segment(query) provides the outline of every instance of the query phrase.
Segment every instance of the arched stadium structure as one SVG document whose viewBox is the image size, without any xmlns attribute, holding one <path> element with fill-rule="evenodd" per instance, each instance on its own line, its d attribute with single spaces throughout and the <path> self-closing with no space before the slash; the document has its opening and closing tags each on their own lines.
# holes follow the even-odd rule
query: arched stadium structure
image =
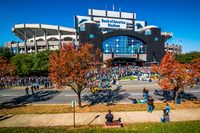
<svg viewBox="0 0 200 133">
<path fill-rule="evenodd" d="M 73 43 L 76 38 L 75 37 L 75 29 L 66 27 L 53 25 L 41 24 L 16 24 L 12 29 L 13 33 L 17 36 L 23 41 L 22 43 L 16 42 L 10 42 L 9 44 L 13 51 L 17 53 L 28 53 L 41 51 L 46 49 L 55 50 L 59 49 L 65 43 Z"/>
</svg>

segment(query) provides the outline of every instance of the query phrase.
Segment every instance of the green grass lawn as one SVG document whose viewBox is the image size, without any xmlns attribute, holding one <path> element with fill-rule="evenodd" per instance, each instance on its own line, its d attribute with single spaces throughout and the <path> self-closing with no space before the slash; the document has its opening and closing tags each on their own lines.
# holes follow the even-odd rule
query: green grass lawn
<svg viewBox="0 0 200 133">
<path fill-rule="evenodd" d="M 0 109 L 0 115 L 3 114 L 48 114 L 67 113 L 72 113 L 73 111 L 71 105 L 61 105 L 57 104 L 59 105 L 26 105 L 18 107 L 8 108 L 4 108 Z M 91 106 L 85 106 L 82 108 L 77 107 L 76 110 L 77 113 L 94 112 L 108 112 L 106 111 L 111 110 L 114 112 L 134 111 L 147 111 L 147 104 L 131 104 L 131 100 L 130 99 L 130 104 L 121 104 L 109 105 L 109 106 L 105 104 L 98 104 Z M 173 103 L 169 103 L 171 109 L 181 109 L 196 108 L 200 108 L 200 101 L 187 101 L 185 102 L 184 102 L 180 105 L 178 105 Z M 165 103 L 155 103 L 155 110 L 163 110 L 166 105 Z"/>
<path fill-rule="evenodd" d="M 49 133 L 58 133 L 56 132 L 62 133 L 67 132 L 72 133 L 72 132 L 91 133 L 106 133 L 110 132 L 119 133 L 131 133 L 135 132 L 154 133 L 162 133 L 160 132 L 167 133 L 172 133 L 170 132 L 177 133 L 196 133 L 200 132 L 200 121 L 189 121 L 187 122 L 181 122 L 161 123 L 138 123 L 126 125 L 125 124 L 123 128 L 112 128 L 112 129 L 101 127 L 103 126 L 90 126 L 92 127 L 84 126 L 80 126 L 75 128 L 75 129 L 72 127 L 63 127 L 65 126 L 59 127 L 30 127 L 18 128 L 20 127 L 12 128 L 0 128 L 0 132 L 5 133 L 40 133 L 40 132 L 44 133 L 48 132 Z"/>
<path fill-rule="evenodd" d="M 120 80 L 134 80 L 138 78 L 135 76 L 126 76 L 124 77 L 120 77 Z"/>
</svg>

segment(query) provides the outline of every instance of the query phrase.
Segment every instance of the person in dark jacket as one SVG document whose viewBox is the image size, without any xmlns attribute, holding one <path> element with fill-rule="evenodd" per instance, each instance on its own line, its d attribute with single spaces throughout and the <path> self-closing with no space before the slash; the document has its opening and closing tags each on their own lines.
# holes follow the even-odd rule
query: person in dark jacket
<svg viewBox="0 0 200 133">
<path fill-rule="evenodd" d="M 148 95 L 149 97 L 148 93 L 148 89 L 144 87 L 143 92 L 143 98 L 147 103 L 148 99 Z"/>
<path fill-rule="evenodd" d="M 148 112 L 152 113 L 152 112 L 154 108 L 154 100 L 151 95 L 150 97 L 149 95 L 148 99 L 148 103 L 147 101 L 148 107 Z"/>
<path fill-rule="evenodd" d="M 118 121 L 119 122 L 121 122 L 121 118 L 117 119 L 118 120 L 113 120 L 114 118 L 113 113 L 112 115 L 111 110 L 108 110 L 108 115 L 107 113 L 105 117 L 106 121 L 106 122 L 110 122 L 110 123 Z"/>
<path fill-rule="evenodd" d="M 161 117 L 161 122 L 166 123 L 166 122 L 170 122 L 169 112 L 168 114 L 167 110 L 164 109 L 163 112 L 163 117 Z"/>
<path fill-rule="evenodd" d="M 113 118 L 114 118 L 113 114 L 111 114 L 111 109 L 110 111 L 109 109 L 108 114 L 107 113 L 105 118 L 107 123 L 108 122 L 113 122 Z"/>
<path fill-rule="evenodd" d="M 27 87 L 25 88 L 26 96 L 29 96 L 29 87 Z"/>
</svg>

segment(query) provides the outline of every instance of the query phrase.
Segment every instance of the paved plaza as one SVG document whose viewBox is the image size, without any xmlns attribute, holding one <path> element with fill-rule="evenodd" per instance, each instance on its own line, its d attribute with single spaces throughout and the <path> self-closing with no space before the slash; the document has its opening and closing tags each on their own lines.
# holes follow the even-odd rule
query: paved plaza
<svg viewBox="0 0 200 133">
<path fill-rule="evenodd" d="M 17 127 L 44 126 L 66 126 L 73 125 L 73 113 L 66 113 L 64 114 L 28 114 L 8 115 L 2 116 L 0 122 L 0 127 Z M 114 118 L 114 119 L 118 119 L 119 117 L 122 119 L 122 123 L 126 124 L 130 123 L 147 122 L 159 122 L 163 112 L 161 111 L 154 111 L 151 113 L 149 113 L 145 111 L 139 111 L 135 112 L 113 112 Z M 105 122 L 105 117 L 106 113 L 100 113 L 96 112 L 98 113 L 75 113 L 76 117 L 75 122 L 76 120 L 76 125 L 88 125 L 92 121 L 91 125 L 103 125 Z M 187 109 L 171 110 L 170 115 L 171 122 L 172 121 L 185 121 L 196 120 L 200 120 L 200 108 L 196 108 L 192 109 Z M 95 119 L 96 115 L 100 115 L 99 117 Z"/>
</svg>

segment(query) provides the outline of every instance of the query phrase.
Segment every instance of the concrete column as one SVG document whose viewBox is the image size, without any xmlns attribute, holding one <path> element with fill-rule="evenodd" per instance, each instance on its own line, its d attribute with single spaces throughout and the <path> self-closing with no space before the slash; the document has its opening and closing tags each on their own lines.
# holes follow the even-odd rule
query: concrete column
<svg viewBox="0 0 200 133">
<path fill-rule="evenodd" d="M 35 53 L 37 54 L 38 53 L 38 49 L 36 39 L 36 34 L 34 32 L 33 40 L 34 38 L 34 43 Z"/>
<path fill-rule="evenodd" d="M 78 25 L 78 20 L 75 14 L 74 19 L 74 26 L 76 27 L 74 27 L 76 31 L 75 32 L 75 41 L 79 40 L 78 39 L 78 30 L 79 32 Z"/>
<path fill-rule="evenodd" d="M 29 53 L 27 51 L 27 36 L 25 31 L 24 36 L 25 39 L 24 44 L 24 49 L 25 53 Z"/>
<path fill-rule="evenodd" d="M 17 53 L 20 53 L 19 46 L 19 42 L 17 42 Z"/>
<path fill-rule="evenodd" d="M 59 44 L 59 49 L 63 48 L 62 47 L 61 40 L 61 33 L 59 28 L 58 26 L 58 32 L 59 38 L 59 42 L 58 46 Z"/>
<path fill-rule="evenodd" d="M 137 61 L 139 61 L 140 48 L 138 48 L 137 51 Z"/>
<path fill-rule="evenodd" d="M 93 22 L 93 9 L 91 9 L 91 19 Z"/>
<path fill-rule="evenodd" d="M 12 42 L 10 42 L 10 52 L 14 52 L 12 50 Z"/>
<path fill-rule="evenodd" d="M 50 49 L 49 48 L 49 45 L 47 39 L 47 33 L 45 29 L 44 33 L 44 37 L 46 46 L 46 50 Z"/>
</svg>

